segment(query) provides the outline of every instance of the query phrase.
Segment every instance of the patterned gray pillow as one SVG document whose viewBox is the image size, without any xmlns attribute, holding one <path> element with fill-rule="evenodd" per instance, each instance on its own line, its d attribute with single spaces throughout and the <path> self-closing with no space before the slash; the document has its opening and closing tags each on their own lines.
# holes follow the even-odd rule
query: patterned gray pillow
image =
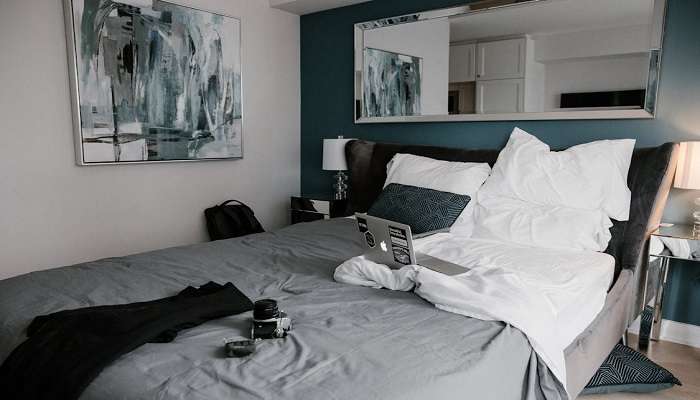
<svg viewBox="0 0 700 400">
<path fill-rule="evenodd" d="M 448 228 L 454 223 L 471 199 L 469 195 L 462 195 L 419 187 L 392 183 L 387 185 L 368 211 L 369 215 L 405 224 L 411 227 L 412 233 L 416 234 Z"/>
</svg>

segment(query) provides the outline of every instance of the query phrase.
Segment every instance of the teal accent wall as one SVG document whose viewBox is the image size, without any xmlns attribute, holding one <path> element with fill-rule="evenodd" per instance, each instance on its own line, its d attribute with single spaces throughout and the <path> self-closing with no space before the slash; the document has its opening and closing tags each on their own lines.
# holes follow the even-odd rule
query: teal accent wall
<svg viewBox="0 0 700 400">
<path fill-rule="evenodd" d="M 321 170 L 322 139 L 341 135 L 369 140 L 466 148 L 499 148 L 504 145 L 513 127 L 518 126 L 535 135 L 553 147 L 565 147 L 599 139 L 636 138 L 638 146 L 653 146 L 670 141 L 700 140 L 700 0 L 669 0 L 663 53 L 657 118 L 653 120 L 541 121 L 469 122 L 390 124 L 354 124 L 353 73 L 354 42 L 353 25 L 359 22 L 425 10 L 468 3 L 468 0 L 375 0 L 370 2 L 303 16 L 301 21 L 301 190 L 303 194 L 329 192 L 332 184 L 331 173 Z M 700 263 L 674 263 L 669 278 L 670 284 L 667 293 L 665 315 L 669 319 L 700 325 Z"/>
<path fill-rule="evenodd" d="M 700 261 L 696 262 L 680 260 L 673 260 L 670 265 L 666 292 L 664 298 L 663 318 L 681 322 L 700 326 Z"/>
</svg>

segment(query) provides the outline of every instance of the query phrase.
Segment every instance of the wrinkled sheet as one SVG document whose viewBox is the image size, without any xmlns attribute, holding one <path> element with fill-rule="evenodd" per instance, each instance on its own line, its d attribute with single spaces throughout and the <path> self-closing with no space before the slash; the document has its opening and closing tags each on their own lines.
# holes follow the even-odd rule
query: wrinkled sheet
<svg viewBox="0 0 700 400">
<path fill-rule="evenodd" d="M 604 306 L 607 292 L 613 278 L 615 261 L 610 255 L 591 251 L 558 250 L 537 248 L 493 241 L 467 238 L 455 234 L 442 233 L 414 241 L 416 250 L 464 266 L 466 272 L 450 277 L 413 264 L 394 271 L 363 256 L 354 257 L 341 264 L 335 271 L 334 278 L 343 283 L 405 291 L 415 288 L 414 292 L 443 310 L 483 320 L 503 321 L 517 327 L 525 333 L 534 349 L 564 388 L 567 383 L 564 350 L 594 319 Z"/>
<path fill-rule="evenodd" d="M 471 398 L 476 399 L 561 399 L 555 379 L 521 331 L 503 322 L 478 320 L 439 310 L 413 293 L 339 284 L 333 280 L 333 269 L 343 261 L 362 253 L 354 220 L 340 219 L 291 226 L 279 231 L 92 262 L 24 275 L 0 281 L 0 362 L 24 339 L 24 331 L 34 316 L 79 307 L 144 301 L 173 295 L 188 285 L 201 285 L 211 280 L 221 283 L 230 281 L 252 299 L 276 298 L 295 323 L 288 339 L 262 341 L 253 357 L 239 359 L 223 357 L 223 338 L 242 338 L 248 336 L 250 313 L 212 321 L 180 333 L 172 343 L 145 345 L 121 357 L 99 375 L 86 390 L 81 399 L 319 399 L 390 400 Z"/>
</svg>

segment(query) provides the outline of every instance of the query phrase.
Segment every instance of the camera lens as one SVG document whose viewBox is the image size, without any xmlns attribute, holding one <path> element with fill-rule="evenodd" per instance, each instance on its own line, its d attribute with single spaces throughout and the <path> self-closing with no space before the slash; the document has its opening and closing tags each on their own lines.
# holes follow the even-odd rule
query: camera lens
<svg viewBox="0 0 700 400">
<path fill-rule="evenodd" d="M 258 320 L 266 320 L 274 318 L 278 318 L 279 314 L 278 306 L 276 301 L 271 299 L 262 299 L 264 300 L 259 300 L 254 303 L 253 319 Z"/>
</svg>

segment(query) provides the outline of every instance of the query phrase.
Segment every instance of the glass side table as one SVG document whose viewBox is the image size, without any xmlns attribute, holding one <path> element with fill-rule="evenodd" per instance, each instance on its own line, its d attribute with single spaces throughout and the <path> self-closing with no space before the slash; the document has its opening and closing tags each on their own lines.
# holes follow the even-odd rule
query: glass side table
<svg viewBox="0 0 700 400">
<path fill-rule="evenodd" d="M 694 229 L 692 225 L 674 225 L 670 226 L 662 226 L 652 233 L 649 241 L 659 241 L 664 245 L 650 245 L 649 259 L 645 284 L 644 307 L 641 314 L 641 321 L 639 335 L 639 347 L 643 349 L 648 347 L 649 340 L 659 340 L 663 306 L 663 299 L 666 287 L 669 267 L 671 260 L 678 259 L 700 262 L 700 232 Z"/>
<path fill-rule="evenodd" d="M 294 224 L 302 222 L 309 222 L 321 219 L 325 219 L 348 216 L 347 207 L 348 209 L 348 200 L 337 200 L 333 199 L 328 196 L 292 196 L 290 204 L 291 216 L 291 223 Z"/>
</svg>

